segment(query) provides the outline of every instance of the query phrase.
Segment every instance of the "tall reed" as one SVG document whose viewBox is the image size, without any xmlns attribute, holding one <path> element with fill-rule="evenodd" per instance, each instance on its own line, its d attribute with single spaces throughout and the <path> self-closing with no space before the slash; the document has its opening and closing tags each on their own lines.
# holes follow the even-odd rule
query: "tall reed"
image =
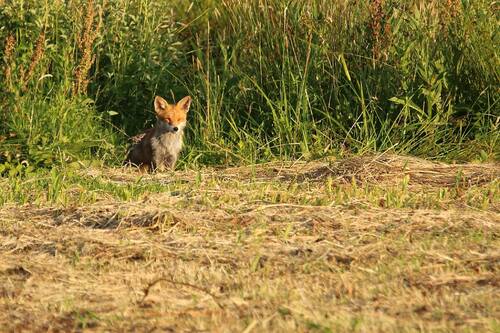
<svg viewBox="0 0 500 333">
<path fill-rule="evenodd" d="M 395 1 L 367 0 L 354 2 L 319 0 L 200 1 L 132 0 L 85 0 L 45 2 L 26 0 L 22 2 L 6 2 L 0 6 L 0 47 L 4 51 L 0 103 L 6 120 L 0 126 L 1 133 L 16 133 L 15 137 L 2 141 L 3 150 L 41 164 L 98 158 L 109 163 L 119 163 L 126 149 L 128 137 L 153 124 L 152 101 L 155 95 L 162 95 L 172 102 L 188 94 L 195 97 L 188 125 L 187 146 L 182 163 L 251 163 L 276 159 L 314 158 L 325 155 L 388 150 L 446 160 L 485 160 L 498 158 L 499 95 L 500 67 L 495 6 L 486 0 L 468 1 Z"/>
</svg>

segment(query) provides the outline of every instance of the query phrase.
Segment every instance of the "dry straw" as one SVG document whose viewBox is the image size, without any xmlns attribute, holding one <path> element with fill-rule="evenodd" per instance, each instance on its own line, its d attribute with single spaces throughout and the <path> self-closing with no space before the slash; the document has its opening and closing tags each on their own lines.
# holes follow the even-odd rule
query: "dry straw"
<svg viewBox="0 0 500 333">
<path fill-rule="evenodd" d="M 183 180 L 175 188 L 179 190 L 146 195 L 138 200 L 110 200 L 103 196 L 94 204 L 78 203 L 56 207 L 4 206 L 0 212 L 0 326 L 6 331 L 155 331 L 178 332 L 195 330 L 233 332 L 279 332 L 310 331 L 313 324 L 335 327 L 335 332 L 352 332 L 353 318 L 360 318 L 358 330 L 365 332 L 433 331 L 468 331 L 487 332 L 498 315 L 496 298 L 500 288 L 498 240 L 500 232 L 497 208 L 477 209 L 468 207 L 461 197 L 454 198 L 455 204 L 447 209 L 381 207 L 361 201 L 364 191 L 374 184 L 388 188 L 398 179 L 410 178 L 409 192 L 440 191 L 441 186 L 456 186 L 457 172 L 468 186 L 477 186 L 498 178 L 499 165 L 450 165 L 411 158 L 385 154 L 337 160 L 312 162 L 280 162 L 226 169 L 204 169 L 199 171 L 183 171 L 140 177 L 141 184 Z M 309 196 L 317 197 L 324 193 L 329 178 L 346 194 L 354 188 L 353 177 L 368 184 L 345 204 L 338 202 L 314 204 L 299 201 Z M 138 175 L 132 169 L 115 169 L 82 170 L 84 177 L 95 177 L 101 181 L 137 184 Z M 282 192 L 294 191 L 294 196 L 273 201 L 257 199 L 256 192 Z"/>
</svg>

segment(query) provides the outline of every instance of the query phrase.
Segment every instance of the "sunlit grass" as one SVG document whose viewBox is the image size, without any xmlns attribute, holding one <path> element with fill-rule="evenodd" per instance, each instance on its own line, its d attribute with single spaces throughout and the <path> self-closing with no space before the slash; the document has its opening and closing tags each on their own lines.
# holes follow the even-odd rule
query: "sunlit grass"
<svg viewBox="0 0 500 333">
<path fill-rule="evenodd" d="M 91 159 L 103 160 L 106 164 L 120 164 L 127 148 L 127 138 L 154 123 L 152 100 L 157 94 L 172 101 L 188 94 L 195 98 L 188 120 L 187 144 L 180 165 L 246 164 L 281 159 L 312 159 L 329 155 L 383 151 L 420 155 L 442 160 L 490 160 L 498 158 L 498 37 L 494 10 L 488 1 L 461 2 L 455 1 L 406 2 L 402 4 L 363 1 L 347 6 L 341 1 L 228 1 L 220 3 L 205 1 L 192 3 L 181 1 L 111 1 L 43 2 L 30 0 L 21 2 L 4 2 L 0 7 L 0 48 L 5 52 L 0 80 L 4 88 L 0 94 L 2 160 L 26 161 L 39 167 Z"/>
<path fill-rule="evenodd" d="M 472 331 L 495 332 L 496 299 L 490 296 L 498 293 L 498 215 L 500 199 L 499 169 L 497 164 L 472 164 L 448 165 L 407 157 L 385 154 L 308 162 L 278 162 L 229 168 L 203 168 L 156 174 L 141 174 L 129 168 L 94 168 L 40 170 L 2 179 L 0 197 L 0 326 L 8 330 L 46 330 L 147 331 L 159 327 L 179 330 L 291 332 L 315 331 L 330 332 L 468 332 Z"/>
</svg>

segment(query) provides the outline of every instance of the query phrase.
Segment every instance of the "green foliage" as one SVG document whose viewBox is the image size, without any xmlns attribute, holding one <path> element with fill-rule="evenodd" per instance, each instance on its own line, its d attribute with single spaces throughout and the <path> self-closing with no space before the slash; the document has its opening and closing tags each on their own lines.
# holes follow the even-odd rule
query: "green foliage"
<svg viewBox="0 0 500 333">
<path fill-rule="evenodd" d="M 117 0 L 108 4 L 104 13 L 104 27 L 102 33 L 102 42 L 97 45 L 95 51 L 97 55 L 95 78 L 91 86 L 91 95 L 98 97 L 99 108 L 104 111 L 111 110 L 117 113 L 113 120 L 115 124 L 129 133 L 133 133 L 144 128 L 147 122 L 152 123 L 154 119 L 152 106 L 155 94 L 161 94 L 170 99 L 174 96 L 179 100 L 186 91 L 178 77 L 183 75 L 178 68 L 184 53 L 181 49 L 184 43 L 176 33 L 179 26 L 177 22 L 173 20 L 174 13 L 172 9 L 166 10 L 165 2 L 148 0 L 144 1 L 121 1 Z"/>
<path fill-rule="evenodd" d="M 2 39 L 6 44 L 10 35 L 15 41 L 12 52 L 4 52 L 2 76 L 0 80 L 2 87 L 0 99 L 2 122 L 0 126 L 0 143 L 2 147 L 0 161 L 23 161 L 40 166 L 47 166 L 81 160 L 101 158 L 110 158 L 115 155 L 116 134 L 105 123 L 106 116 L 97 112 L 91 95 L 73 93 L 74 73 L 80 62 L 81 56 L 76 45 L 81 30 L 75 16 L 76 4 L 67 4 L 56 2 L 50 5 L 34 1 L 11 1 L 0 7 L 1 29 Z"/>
<path fill-rule="evenodd" d="M 122 161 L 128 137 L 153 124 L 152 103 L 154 95 L 161 95 L 172 101 L 189 94 L 195 98 L 189 117 L 186 147 L 181 164 L 250 163 L 278 158 L 312 158 L 324 155 L 389 150 L 447 160 L 485 160 L 498 158 L 499 95 L 498 14 L 488 1 L 415 1 L 378 3 L 362 1 L 347 5 L 341 1 L 228 1 L 220 3 L 206 0 L 189 3 L 184 1 L 90 0 L 44 2 L 26 0 L 3 2 L 0 6 L 0 47 L 3 51 L 0 98 L 0 142 L 3 161 L 26 161 L 40 165 L 97 159 L 113 164 Z M 9 54 L 9 36 L 15 43 Z"/>
</svg>

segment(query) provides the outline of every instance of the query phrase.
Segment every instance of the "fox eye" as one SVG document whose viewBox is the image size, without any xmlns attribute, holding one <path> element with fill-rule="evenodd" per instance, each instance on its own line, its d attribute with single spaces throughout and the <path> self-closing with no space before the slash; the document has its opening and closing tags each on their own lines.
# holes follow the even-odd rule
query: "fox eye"
<svg viewBox="0 0 500 333">
<path fill-rule="evenodd" d="M 172 122 L 171 118 L 166 118 L 166 122 L 169 124 L 173 123 Z"/>
</svg>

